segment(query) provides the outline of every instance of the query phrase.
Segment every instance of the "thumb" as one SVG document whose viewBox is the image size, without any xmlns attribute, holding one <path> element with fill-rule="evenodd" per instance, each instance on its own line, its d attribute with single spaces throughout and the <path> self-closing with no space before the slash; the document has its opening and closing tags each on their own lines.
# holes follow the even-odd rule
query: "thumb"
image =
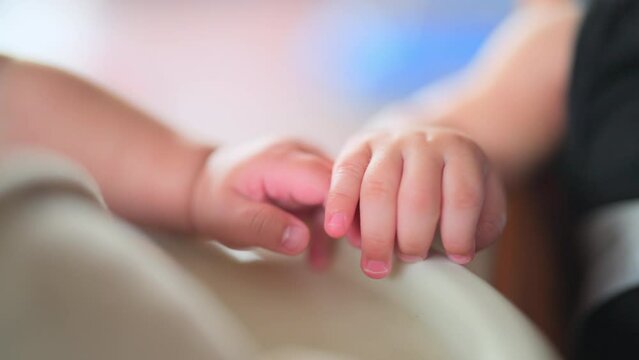
<svg viewBox="0 0 639 360">
<path fill-rule="evenodd" d="M 269 203 L 254 202 L 243 199 L 237 199 L 240 211 L 239 216 L 234 216 L 226 222 L 227 234 L 232 243 L 242 246 L 257 246 L 287 255 L 295 255 L 304 251 L 308 247 L 310 236 L 310 230 L 300 219 Z"/>
</svg>

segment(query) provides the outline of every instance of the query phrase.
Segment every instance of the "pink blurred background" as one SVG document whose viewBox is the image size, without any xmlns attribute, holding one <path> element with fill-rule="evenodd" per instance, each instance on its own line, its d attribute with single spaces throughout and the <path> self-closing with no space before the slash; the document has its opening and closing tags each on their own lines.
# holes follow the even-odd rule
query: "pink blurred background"
<svg viewBox="0 0 639 360">
<path fill-rule="evenodd" d="M 423 85 L 455 70 L 467 62 L 490 30 L 511 6 L 509 0 L 490 0 L 479 2 L 467 0 L 338 1 L 282 0 L 207 1 L 27 0 L 0 0 L 0 52 L 53 64 L 80 74 L 112 90 L 185 133 L 202 140 L 226 143 L 277 134 L 293 135 L 312 141 L 335 153 L 348 135 L 362 125 L 371 114 L 388 102 L 403 97 Z"/>
</svg>

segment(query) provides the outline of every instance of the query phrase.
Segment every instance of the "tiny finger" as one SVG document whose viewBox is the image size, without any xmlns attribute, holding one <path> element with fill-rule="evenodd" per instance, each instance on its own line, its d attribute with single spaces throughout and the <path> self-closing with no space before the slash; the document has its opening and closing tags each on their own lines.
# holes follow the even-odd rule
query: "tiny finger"
<svg viewBox="0 0 639 360">
<path fill-rule="evenodd" d="M 471 261 L 475 254 L 476 231 L 477 225 L 484 200 L 484 186 L 485 180 L 483 162 L 474 151 L 465 147 L 460 147 L 455 149 L 451 149 L 445 157 L 445 163 L 443 175 L 443 185 L 442 212 L 440 226 L 442 241 L 449 258 L 458 263 L 465 264 Z"/>
<path fill-rule="evenodd" d="M 346 155 L 339 159 L 335 163 L 325 207 L 326 215 L 324 226 L 327 233 L 334 238 L 338 238 L 344 236 L 352 224 L 360 195 L 360 190 L 362 181 L 370 160 L 370 149 L 366 146 L 352 153 Z"/>
</svg>

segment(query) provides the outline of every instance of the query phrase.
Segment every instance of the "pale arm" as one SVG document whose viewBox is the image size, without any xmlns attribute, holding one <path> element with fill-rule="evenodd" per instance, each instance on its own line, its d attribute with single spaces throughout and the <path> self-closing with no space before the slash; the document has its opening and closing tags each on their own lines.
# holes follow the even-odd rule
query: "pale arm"
<svg viewBox="0 0 639 360">
<path fill-rule="evenodd" d="M 580 10 L 569 1 L 536 1 L 523 4 L 501 25 L 488 41 L 479 55 L 465 71 L 452 81 L 430 86 L 413 99 L 381 117 L 390 123 L 400 117 L 415 124 L 441 125 L 459 129 L 479 144 L 505 179 L 512 183 L 524 178 L 546 160 L 558 147 L 565 131 L 566 121 L 567 86 L 569 77 L 576 31 L 580 20 Z"/>
<path fill-rule="evenodd" d="M 191 188 L 211 151 L 209 147 L 190 142 L 146 115 L 97 87 L 64 72 L 44 66 L 0 57 L 0 116 L 4 139 L 10 146 L 25 145 L 51 149 L 67 156 L 85 167 L 97 180 L 108 204 L 114 212 L 135 222 L 156 225 L 179 231 L 188 231 L 190 226 L 188 217 Z"/>
</svg>

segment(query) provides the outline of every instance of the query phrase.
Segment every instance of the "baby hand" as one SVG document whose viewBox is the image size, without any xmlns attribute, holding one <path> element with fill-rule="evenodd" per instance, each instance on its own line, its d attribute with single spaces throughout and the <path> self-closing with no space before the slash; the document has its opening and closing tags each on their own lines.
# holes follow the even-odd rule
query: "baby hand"
<svg viewBox="0 0 639 360">
<path fill-rule="evenodd" d="M 293 141 L 255 143 L 237 147 L 221 148 L 213 153 L 205 170 L 200 174 L 192 195 L 191 219 L 196 232 L 212 237 L 226 245 L 233 248 L 259 247 L 289 255 L 298 254 L 307 248 L 312 233 L 303 220 L 317 217 L 317 211 L 321 211 L 330 183 L 332 162 L 319 151 L 307 145 Z M 314 236 L 326 236 L 319 221 L 319 231 L 313 231 Z"/>
<path fill-rule="evenodd" d="M 482 150 L 471 140 L 460 133 L 450 129 L 434 127 L 408 128 L 409 129 L 375 130 L 352 139 L 335 162 L 326 206 L 325 231 L 335 238 L 348 235 L 350 241 L 361 247 L 361 268 L 370 278 L 383 278 L 390 272 L 394 248 L 404 262 L 413 262 L 426 258 L 438 227 L 445 250 L 451 260 L 461 264 L 471 261 L 476 251 L 491 244 L 502 232 L 506 219 L 504 190 L 496 173 L 492 171 Z"/>
</svg>

